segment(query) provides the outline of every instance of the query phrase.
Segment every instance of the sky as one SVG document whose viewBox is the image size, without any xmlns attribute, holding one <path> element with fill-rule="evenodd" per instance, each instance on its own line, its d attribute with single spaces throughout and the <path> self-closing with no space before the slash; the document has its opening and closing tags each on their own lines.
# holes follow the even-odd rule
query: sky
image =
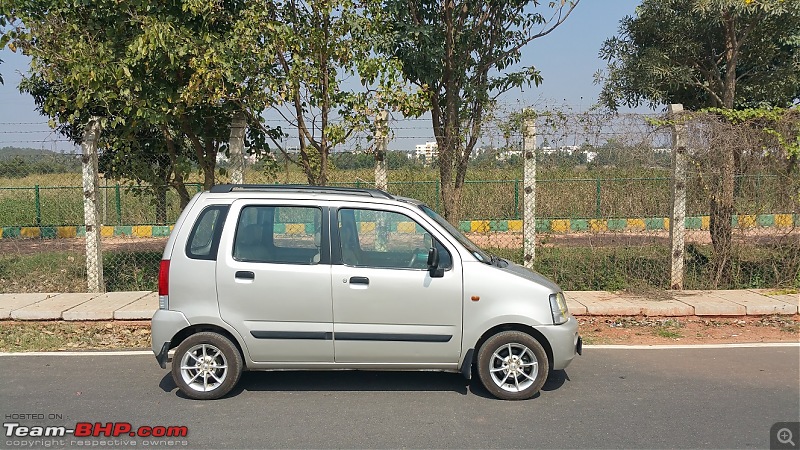
<svg viewBox="0 0 800 450">
<path fill-rule="evenodd" d="M 620 19 L 627 15 L 633 15 L 639 0 L 581 0 L 579 5 L 562 25 L 550 34 L 535 40 L 523 49 L 521 66 L 534 65 L 541 73 L 545 81 L 539 86 L 510 92 L 501 97 L 502 102 L 509 105 L 547 105 L 568 106 L 578 111 L 586 110 L 596 103 L 601 87 L 594 84 L 594 73 L 607 65 L 597 55 L 604 40 L 617 33 Z M 36 111 L 31 97 L 18 91 L 21 74 L 27 71 L 29 60 L 25 57 L 3 48 L 0 52 L 0 70 L 5 82 L 0 88 L 0 148 L 8 146 L 65 150 L 72 146 L 47 127 L 47 119 Z M 424 120 L 413 120 L 398 125 L 394 138 L 389 145 L 390 150 L 411 150 L 414 145 L 432 139 L 431 122 Z"/>
</svg>

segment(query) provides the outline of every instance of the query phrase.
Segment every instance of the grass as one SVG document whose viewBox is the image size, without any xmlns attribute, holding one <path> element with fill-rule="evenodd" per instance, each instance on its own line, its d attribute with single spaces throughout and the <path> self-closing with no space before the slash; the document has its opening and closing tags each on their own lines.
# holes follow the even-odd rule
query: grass
<svg viewBox="0 0 800 450">
<path fill-rule="evenodd" d="M 660 291 L 669 287 L 668 248 L 663 246 L 643 246 L 639 247 L 582 247 L 538 248 L 534 269 L 553 280 L 566 290 L 594 290 L 644 292 Z M 33 254 L 0 254 L 0 292 L 82 292 L 86 289 L 84 256 L 77 252 L 46 252 Z M 724 289 L 775 288 L 790 292 L 800 287 L 800 249 L 791 246 L 770 248 L 751 246 L 740 246 L 734 254 L 732 278 L 716 288 Z M 157 290 L 158 265 L 161 255 L 161 251 L 104 251 L 104 278 L 107 291 Z M 710 289 L 711 271 L 708 265 L 687 260 L 684 289 Z M 522 259 L 522 249 L 488 249 L 493 253 L 519 263 Z M 698 247 L 699 251 L 710 252 L 708 248 Z"/>
<path fill-rule="evenodd" d="M 662 169 L 637 169 L 603 168 L 588 170 L 584 168 L 561 169 L 544 168 L 537 179 L 537 213 L 540 218 L 579 218 L 668 217 L 670 203 L 669 172 Z M 36 226 L 38 218 L 44 226 L 83 224 L 83 196 L 80 173 L 65 173 L 48 175 L 31 175 L 19 178 L 0 178 L 0 226 Z M 523 188 L 521 167 L 508 168 L 472 168 L 468 173 L 462 201 L 465 219 L 517 219 L 522 217 Z M 156 214 L 152 196 L 142 187 L 127 187 L 124 181 L 118 190 L 114 180 L 101 180 L 100 211 L 104 224 L 137 225 L 156 224 Z M 744 178 L 738 183 L 736 210 L 743 214 L 782 213 L 796 210 L 796 203 L 791 195 L 784 195 L 790 179 L 783 177 Z M 392 169 L 389 174 L 389 191 L 398 195 L 416 198 L 441 211 L 440 191 L 436 168 L 415 168 Z M 336 185 L 370 187 L 374 176 L 373 169 L 331 170 L 329 183 Z M 305 175 L 296 168 L 270 176 L 250 168 L 244 174 L 248 183 L 306 183 Z M 686 213 L 690 216 L 707 214 L 709 195 L 697 179 L 690 182 Z M 169 190 L 167 201 L 167 222 L 173 224 L 180 212 L 178 196 Z M 39 208 L 37 213 L 34 186 L 39 185 Z M 193 195 L 198 188 L 191 186 L 188 191 Z M 218 183 L 227 182 L 227 177 L 219 177 Z M 200 182 L 198 176 L 190 182 Z"/>
<path fill-rule="evenodd" d="M 141 349 L 150 347 L 150 335 L 149 322 L 142 322 L 88 323 L 82 322 L 78 323 L 58 321 L 54 322 L 32 322 L 0 321 L 0 352 L 56 351 L 90 349 Z"/>
<path fill-rule="evenodd" d="M 86 292 L 85 257 L 79 252 L 46 252 L 37 254 L 0 255 L 0 292 L 16 293 L 29 292 Z M 161 252 L 157 251 L 147 252 L 104 252 L 103 262 L 105 287 L 109 291 L 157 290 L 158 269 Z"/>
<path fill-rule="evenodd" d="M 566 290 L 598 290 L 615 291 L 626 290 L 636 292 L 651 289 L 669 289 L 669 247 L 652 245 L 634 247 L 551 247 L 537 248 L 534 269 L 552 279 Z M 685 268 L 684 289 L 739 289 L 762 288 L 796 289 L 800 287 L 800 246 L 783 244 L 774 246 L 759 246 L 741 245 L 736 248 L 733 255 L 731 278 L 719 286 L 711 286 L 712 270 L 708 262 L 700 262 L 687 258 Z M 523 249 L 504 249 L 494 248 L 487 251 L 521 264 L 523 257 Z M 710 254 L 710 246 L 696 246 L 698 251 Z"/>
<path fill-rule="evenodd" d="M 674 339 L 683 337 L 683 336 L 679 329 L 683 326 L 679 320 L 675 319 L 667 319 L 659 322 L 655 327 L 654 335 L 665 338 Z"/>
<path fill-rule="evenodd" d="M 59 251 L 30 254 L 6 254 L 0 255 L 0 292 L 86 292 L 85 263 L 85 256 L 77 252 Z"/>
</svg>

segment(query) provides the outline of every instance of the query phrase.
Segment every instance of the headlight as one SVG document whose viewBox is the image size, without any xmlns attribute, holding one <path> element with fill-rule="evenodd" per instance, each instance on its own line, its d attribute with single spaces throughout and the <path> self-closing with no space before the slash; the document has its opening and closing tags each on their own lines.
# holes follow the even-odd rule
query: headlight
<svg viewBox="0 0 800 450">
<path fill-rule="evenodd" d="M 554 324 L 558 325 L 567 322 L 569 316 L 569 312 L 563 292 L 557 292 L 559 293 L 550 294 L 549 299 L 553 321 Z"/>
</svg>

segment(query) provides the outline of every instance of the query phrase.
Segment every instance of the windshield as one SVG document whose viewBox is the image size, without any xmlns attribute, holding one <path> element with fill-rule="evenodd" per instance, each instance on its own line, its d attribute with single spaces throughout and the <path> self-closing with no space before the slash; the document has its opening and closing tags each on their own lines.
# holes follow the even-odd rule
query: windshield
<svg viewBox="0 0 800 450">
<path fill-rule="evenodd" d="M 487 264 L 491 264 L 492 257 L 482 250 L 465 236 L 449 222 L 425 205 L 419 205 L 423 212 L 443 227 L 478 260 Z"/>
</svg>

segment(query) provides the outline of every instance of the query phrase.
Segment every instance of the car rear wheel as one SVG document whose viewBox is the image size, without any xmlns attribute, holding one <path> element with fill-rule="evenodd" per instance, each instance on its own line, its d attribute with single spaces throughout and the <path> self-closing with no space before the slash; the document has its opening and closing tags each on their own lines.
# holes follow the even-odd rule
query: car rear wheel
<svg viewBox="0 0 800 450">
<path fill-rule="evenodd" d="M 518 331 L 504 331 L 491 336 L 481 347 L 478 356 L 478 373 L 482 383 L 492 394 L 498 398 L 506 400 L 519 400 L 531 398 L 541 389 L 547 378 L 549 371 L 549 364 L 545 350 L 537 340 L 528 334 Z"/>
<path fill-rule="evenodd" d="M 172 375 L 175 382 L 181 391 L 190 398 L 203 400 L 220 398 L 229 392 L 236 384 L 241 376 L 242 368 L 242 358 L 237 348 L 228 338 L 217 333 L 209 332 L 202 332 L 190 336 L 177 347 L 172 362 Z"/>
</svg>

